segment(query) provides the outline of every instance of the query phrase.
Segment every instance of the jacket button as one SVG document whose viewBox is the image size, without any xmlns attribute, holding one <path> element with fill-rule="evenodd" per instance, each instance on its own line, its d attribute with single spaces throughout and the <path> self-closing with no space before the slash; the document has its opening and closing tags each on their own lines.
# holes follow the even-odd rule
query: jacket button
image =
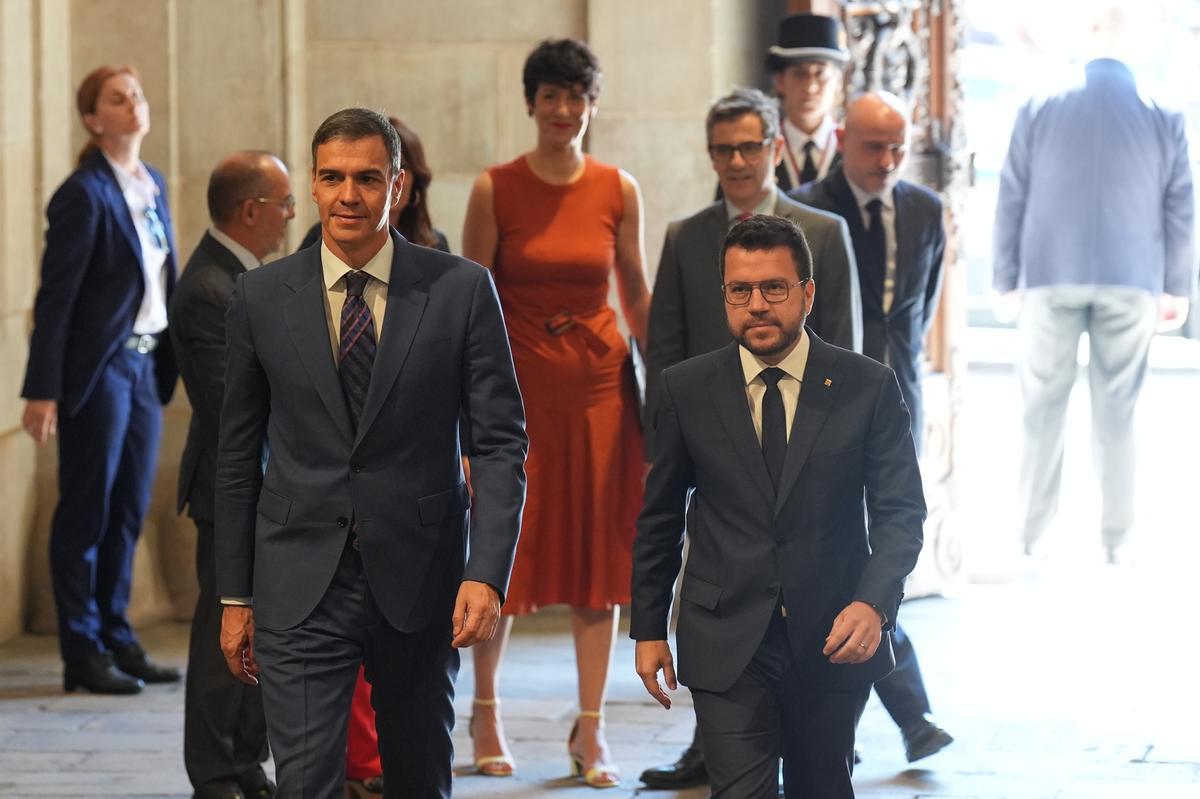
<svg viewBox="0 0 1200 799">
<path fill-rule="evenodd" d="M 343 528 L 348 525 L 348 519 L 345 517 L 338 517 L 337 521 L 337 525 Z"/>
<path fill-rule="evenodd" d="M 357 474 L 362 472 L 362 468 L 361 464 L 352 464 L 351 467 L 352 471 Z"/>
</svg>

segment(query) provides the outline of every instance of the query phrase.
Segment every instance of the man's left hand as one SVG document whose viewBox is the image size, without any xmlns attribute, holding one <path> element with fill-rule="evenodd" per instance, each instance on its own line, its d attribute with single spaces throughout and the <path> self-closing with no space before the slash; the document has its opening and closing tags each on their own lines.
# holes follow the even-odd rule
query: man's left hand
<svg viewBox="0 0 1200 799">
<path fill-rule="evenodd" d="M 881 641 L 882 620 L 878 612 L 865 602 L 855 601 L 849 604 L 835 619 L 823 650 L 823 654 L 830 657 L 830 661 L 835 664 L 856 664 L 866 662 L 874 655 Z"/>
<path fill-rule="evenodd" d="M 456 648 L 465 648 L 480 642 L 492 639 L 497 629 L 500 616 L 500 607 L 499 594 L 492 586 L 482 582 L 464 580 L 460 586 L 455 605 L 452 621 L 454 638 L 451 645 Z"/>
</svg>

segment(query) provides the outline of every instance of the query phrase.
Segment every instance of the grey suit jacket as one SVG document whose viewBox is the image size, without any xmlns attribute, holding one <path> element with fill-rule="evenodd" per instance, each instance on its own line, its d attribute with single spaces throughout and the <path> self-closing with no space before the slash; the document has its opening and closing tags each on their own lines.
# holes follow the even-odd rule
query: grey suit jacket
<svg viewBox="0 0 1200 799">
<path fill-rule="evenodd" d="M 691 548 L 682 582 L 678 634 L 678 678 L 690 687 L 713 691 L 726 690 L 749 664 L 780 601 L 788 610 L 786 625 L 800 679 L 809 684 L 848 688 L 880 680 L 895 664 L 887 637 L 870 661 L 857 665 L 832 665 L 821 651 L 835 616 L 854 599 L 877 605 L 894 625 L 905 580 L 920 553 L 925 512 L 921 479 L 904 406 L 892 371 L 863 356 L 827 345 L 810 332 L 810 350 L 778 490 L 773 489 L 748 408 L 742 369 L 736 343 L 669 368 L 659 377 L 662 397 L 652 420 L 655 446 L 634 548 L 630 636 L 636 640 L 666 640 L 674 580 L 680 568 L 685 508 L 692 490 L 687 530 Z"/>
<path fill-rule="evenodd" d="M 217 592 L 221 596 L 253 596 L 256 624 L 285 630 L 304 620 L 325 594 L 355 522 L 367 584 L 385 619 L 402 633 L 448 623 L 461 579 L 487 582 L 504 595 L 507 589 L 524 501 L 526 438 L 523 409 L 499 303 L 490 272 L 464 259 L 409 243 L 393 230 L 395 249 L 388 288 L 388 308 L 358 429 L 352 426 L 330 345 L 319 248 L 310 248 L 240 276 L 227 317 L 227 364 L 218 456 L 216 519 Z M 468 524 L 469 498 L 460 456 L 469 456 L 475 513 Z M 264 437 L 269 437 L 271 453 L 264 476 L 260 460 Z M 460 451 L 460 418 L 466 448 Z"/>
<path fill-rule="evenodd" d="M 993 280 L 997 291 L 1065 285 L 1123 286 L 1187 297 L 1196 289 L 1195 201 L 1184 114 L 1161 107 L 1137 87 L 1132 71 L 1118 60 L 1100 59 L 1088 63 L 1080 82 L 1066 91 L 1029 102 L 1018 113 L 1001 177 L 995 217 Z"/>
<path fill-rule="evenodd" d="M 199 522 L 212 524 L 214 520 L 215 482 L 219 419 L 224 390 L 225 354 L 225 317 L 237 278 L 246 271 L 237 256 L 206 232 L 189 259 L 169 305 L 169 329 L 177 363 L 192 410 L 192 414 L 180 467 L 178 491 L 178 511 L 188 507 L 190 517 Z"/>
<path fill-rule="evenodd" d="M 722 294 L 721 245 L 730 226 L 724 202 L 717 202 L 692 216 L 669 224 L 655 282 L 650 314 L 646 359 L 647 381 L 647 419 L 652 414 L 659 388 L 658 373 L 677 362 L 724 347 L 730 340 Z M 847 224 L 838 215 L 806 206 L 777 191 L 775 214 L 792 220 L 803 230 L 813 254 L 816 294 L 807 325 L 823 339 L 842 348 L 861 352 L 863 332 L 859 279 Z"/>
</svg>

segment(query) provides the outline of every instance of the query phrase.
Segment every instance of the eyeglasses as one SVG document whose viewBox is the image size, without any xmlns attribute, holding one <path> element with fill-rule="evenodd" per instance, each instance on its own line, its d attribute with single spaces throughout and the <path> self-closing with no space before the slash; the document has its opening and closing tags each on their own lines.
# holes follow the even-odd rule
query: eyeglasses
<svg viewBox="0 0 1200 799">
<path fill-rule="evenodd" d="M 747 141 L 735 145 L 721 144 L 712 144 L 708 145 L 708 151 L 713 161 L 725 163 L 731 160 L 735 152 L 741 155 L 742 159 L 747 162 L 757 161 L 761 156 L 765 147 L 771 143 L 772 139 L 766 138 L 760 141 Z"/>
<path fill-rule="evenodd" d="M 757 288 L 764 300 L 773 304 L 785 302 L 789 298 L 790 288 L 800 286 L 810 281 L 805 279 L 790 284 L 781 278 L 756 282 L 731 282 L 721 285 L 725 302 L 732 306 L 744 306 L 750 303 L 754 290 Z"/>
<path fill-rule="evenodd" d="M 262 204 L 272 204 L 277 205 L 289 213 L 295 209 L 295 199 L 293 195 L 289 194 L 284 199 L 276 199 L 257 197 L 246 198 L 247 200 Z"/>
</svg>

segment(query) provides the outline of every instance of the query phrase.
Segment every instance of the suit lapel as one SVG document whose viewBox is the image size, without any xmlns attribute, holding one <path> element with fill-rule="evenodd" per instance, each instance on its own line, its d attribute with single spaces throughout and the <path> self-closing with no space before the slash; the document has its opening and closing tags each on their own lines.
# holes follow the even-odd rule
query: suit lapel
<svg viewBox="0 0 1200 799">
<path fill-rule="evenodd" d="M 334 361 L 328 324 L 326 293 L 321 266 L 320 247 L 307 250 L 302 264 L 288 280 L 288 285 L 296 292 L 285 304 L 284 315 L 292 342 L 317 392 L 339 431 L 348 443 L 352 443 L 354 438 L 349 412 Z"/>
<path fill-rule="evenodd" d="M 779 513 L 796 482 L 817 437 L 826 422 L 835 394 L 840 385 L 836 363 L 836 350 L 820 340 L 809 330 L 810 348 L 788 445 L 775 504 L 775 512 Z"/>
<path fill-rule="evenodd" d="M 97 150 L 92 153 L 93 166 L 102 175 L 102 182 L 107 195 L 106 199 L 111 207 L 119 230 L 141 265 L 143 255 L 140 242 L 131 212 L 112 168 L 101 151 Z"/>
<path fill-rule="evenodd" d="M 428 292 L 423 275 L 416 267 L 412 258 L 412 247 L 401 237 L 393 233 L 394 254 L 388 288 L 388 301 L 384 325 L 379 334 L 378 348 L 370 383 L 359 423 L 355 445 L 359 444 L 379 413 L 388 394 L 408 356 L 428 301 Z"/>
<path fill-rule="evenodd" d="M 774 504 L 775 498 L 772 492 L 771 480 L 749 411 L 744 376 L 738 352 L 738 345 L 735 341 L 727 347 L 710 381 L 710 391 L 717 414 L 738 455 L 750 476 L 752 482 L 760 492 L 768 505 Z"/>
</svg>

